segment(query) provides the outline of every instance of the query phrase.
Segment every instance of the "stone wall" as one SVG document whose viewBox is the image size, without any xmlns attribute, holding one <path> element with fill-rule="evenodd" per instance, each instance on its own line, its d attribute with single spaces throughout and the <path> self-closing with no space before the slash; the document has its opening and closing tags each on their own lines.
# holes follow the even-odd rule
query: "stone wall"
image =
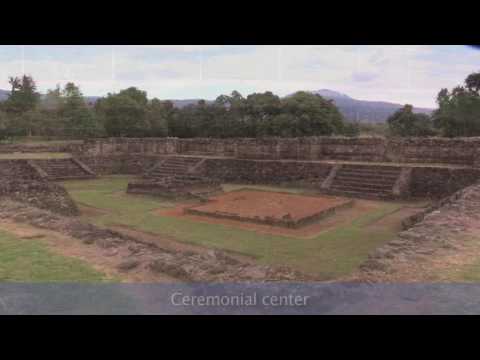
<svg viewBox="0 0 480 360">
<path fill-rule="evenodd" d="M 438 263 L 444 265 L 443 270 L 449 269 L 448 265 L 456 267 L 461 264 L 466 254 L 472 252 L 472 246 L 465 246 L 478 232 L 478 216 L 480 205 L 480 185 L 477 183 L 456 192 L 423 212 L 419 213 L 415 218 L 410 217 L 404 225 L 406 229 L 384 245 L 376 249 L 360 267 L 360 271 L 348 281 L 358 281 L 392 283 L 399 283 L 450 282 L 452 276 L 450 271 L 439 271 Z"/>
<path fill-rule="evenodd" d="M 323 181 L 329 174 L 332 165 L 312 162 L 290 161 L 251 160 L 237 159 L 206 159 L 199 170 L 202 175 L 228 182 L 235 182 L 273 184 L 278 184 L 308 179 L 319 182 Z"/>
<path fill-rule="evenodd" d="M 177 154 L 177 143 L 178 139 L 174 138 L 144 138 L 140 139 L 132 138 L 108 138 L 106 139 L 89 139 L 84 141 L 83 145 L 75 148 L 72 147 L 72 151 L 75 155 L 88 156 L 92 156 L 125 155 L 139 154 L 160 155 Z"/>
<path fill-rule="evenodd" d="M 58 152 L 65 153 L 76 152 L 80 151 L 83 147 L 84 142 L 80 140 L 72 141 L 71 142 L 59 143 L 52 142 L 52 144 L 44 143 L 34 144 L 36 143 L 28 143 L 6 144 L 0 144 L 0 153 L 35 153 Z"/>
<path fill-rule="evenodd" d="M 69 148 L 74 154 L 84 156 L 98 156 L 143 154 L 154 155 L 193 154 L 250 159 L 287 159 L 310 160 L 341 160 L 377 162 L 421 163 L 444 164 L 456 164 L 470 166 L 480 165 L 480 138 L 401 138 L 363 137 L 358 138 L 338 137 L 307 137 L 305 138 L 260 138 L 216 139 L 198 138 L 190 139 L 168 138 L 147 138 L 143 139 L 127 138 L 93 139 L 85 141 L 83 145 L 73 145 Z"/>
<path fill-rule="evenodd" d="M 438 198 L 446 196 L 465 187 L 473 184 L 480 179 L 480 169 L 449 168 L 433 167 L 414 167 L 412 170 L 410 188 L 410 194 L 414 197 L 427 197 Z"/>
<path fill-rule="evenodd" d="M 41 179 L 40 175 L 29 165 L 27 160 L 20 159 L 16 160 L 0 160 L 0 180 L 9 179 L 15 179 L 30 180 Z"/>
<path fill-rule="evenodd" d="M 79 215 L 79 211 L 74 201 L 63 187 L 57 184 L 50 182 L 41 180 L 5 179 L 0 179 L 0 198 L 6 198 L 31 205 L 38 208 L 51 211 L 59 214 L 68 216 Z"/>
<path fill-rule="evenodd" d="M 113 175 L 118 174 L 139 175 L 143 175 L 148 169 L 152 168 L 155 164 L 164 158 L 160 156 L 142 155 L 109 155 L 105 156 L 77 156 L 77 159 L 88 166 L 96 175 Z"/>
</svg>

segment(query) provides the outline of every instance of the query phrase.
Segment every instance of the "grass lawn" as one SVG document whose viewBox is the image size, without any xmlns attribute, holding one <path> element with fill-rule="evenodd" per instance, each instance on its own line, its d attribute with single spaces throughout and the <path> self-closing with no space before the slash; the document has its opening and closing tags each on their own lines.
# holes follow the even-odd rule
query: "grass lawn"
<svg viewBox="0 0 480 360">
<path fill-rule="evenodd" d="M 252 230 L 241 229 L 225 225 L 203 223 L 184 218 L 176 218 L 152 214 L 152 210 L 164 207 L 171 207 L 175 204 L 158 198 L 125 194 L 127 183 L 134 178 L 125 176 L 114 176 L 92 180 L 70 181 L 62 183 L 77 202 L 100 209 L 108 210 L 102 215 L 96 215 L 90 218 L 95 224 L 106 226 L 116 224 L 123 224 L 139 230 L 172 236 L 181 241 L 216 248 L 224 249 L 254 256 L 260 263 L 274 265 L 288 265 L 303 271 L 318 275 L 326 279 L 330 279 L 348 274 L 359 266 L 371 251 L 392 238 L 398 230 L 390 226 L 371 227 L 367 225 L 400 208 L 405 204 L 390 202 L 379 202 L 374 210 L 361 214 L 347 223 L 320 234 L 314 238 L 306 239 L 258 233 Z M 298 193 L 302 190 L 259 186 L 247 186 L 266 190 L 289 191 Z M 234 190 L 245 185 L 226 185 L 225 190 Z"/>
<path fill-rule="evenodd" d="M 27 239 L 19 238 L 7 232 L 0 231 L 0 282 L 98 282 L 107 280 L 105 275 L 95 270 L 84 262 L 77 259 L 61 256 L 53 253 L 43 244 L 37 239 Z"/>
</svg>

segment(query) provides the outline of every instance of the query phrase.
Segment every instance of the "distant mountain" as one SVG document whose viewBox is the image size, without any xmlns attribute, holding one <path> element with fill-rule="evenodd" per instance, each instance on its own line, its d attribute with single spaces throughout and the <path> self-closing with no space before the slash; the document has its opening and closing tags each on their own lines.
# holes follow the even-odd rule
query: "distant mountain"
<svg viewBox="0 0 480 360">
<path fill-rule="evenodd" d="M 191 105 L 196 105 L 202 99 L 185 99 L 181 100 L 175 99 L 171 99 L 173 100 L 168 100 L 171 101 L 173 103 L 174 107 L 178 108 L 182 108 Z M 213 103 L 213 100 L 205 100 L 207 104 L 209 103 Z"/>
<path fill-rule="evenodd" d="M 10 91 L 0 89 L 0 101 L 4 101 L 7 100 L 10 93 Z M 97 96 L 86 96 L 85 99 L 88 104 L 95 104 L 95 102 L 101 97 Z M 42 100 L 45 96 L 43 93 L 41 96 Z"/>
<path fill-rule="evenodd" d="M 10 92 L 5 90 L 0 89 L 0 101 L 4 101 L 8 99 L 8 96 Z"/>
<path fill-rule="evenodd" d="M 353 99 L 347 95 L 334 91 L 325 89 L 309 92 L 319 95 L 334 102 L 346 119 L 362 122 L 377 123 L 385 122 L 388 117 L 404 105 L 400 104 L 377 101 L 369 101 Z M 429 108 L 420 108 L 414 107 L 414 112 L 430 114 L 434 110 Z"/>
</svg>

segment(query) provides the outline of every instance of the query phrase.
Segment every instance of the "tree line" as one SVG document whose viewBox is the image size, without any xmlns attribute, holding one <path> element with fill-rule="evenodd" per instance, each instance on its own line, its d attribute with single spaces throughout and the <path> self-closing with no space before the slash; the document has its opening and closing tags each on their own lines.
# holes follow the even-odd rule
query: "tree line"
<svg viewBox="0 0 480 360">
<path fill-rule="evenodd" d="M 237 137 L 281 136 L 286 137 L 324 135 L 346 135 L 353 136 L 358 134 L 358 126 L 345 120 L 334 104 L 318 95 L 300 92 L 283 99 L 270 92 L 251 94 L 245 98 L 235 90 L 229 95 L 221 95 L 213 102 L 199 101 L 199 103 L 176 109 L 171 101 L 162 101 L 156 98 L 149 100 L 145 91 L 132 87 L 108 95 L 97 100 L 93 106 L 88 105 L 78 86 L 70 82 L 62 88 L 58 86 L 50 90 L 42 97 L 37 90 L 35 82 L 31 76 L 25 75 L 21 77 L 10 78 L 11 91 L 7 100 L 0 104 L 0 136 L 4 138 L 20 136 L 50 136 L 79 138 L 100 136 L 125 137 L 216 137 L 220 138 Z"/>
<path fill-rule="evenodd" d="M 264 137 L 268 136 L 289 137 L 332 135 L 357 136 L 366 126 L 353 122 L 346 121 L 334 103 L 318 95 L 300 91 L 290 96 L 281 98 L 271 92 L 255 93 L 244 97 L 235 90 L 229 95 L 222 95 L 212 102 L 203 101 L 177 109 L 170 100 L 148 99 L 146 91 L 131 87 L 98 99 L 93 106 L 88 105 L 78 86 L 71 82 L 62 87 L 58 86 L 41 97 L 32 76 L 10 77 L 11 90 L 7 100 L 0 104 L 0 139 L 28 136 L 41 136 L 79 138 L 108 136 L 117 137 L 163 137 L 168 136 L 184 138 L 197 137 L 227 138 L 232 137 Z M 412 105 L 406 105 L 391 116 L 387 121 L 386 135 L 397 136 L 480 136 L 480 73 L 473 73 L 466 78 L 464 86 L 459 86 L 450 91 L 442 88 L 437 97 L 438 109 L 431 115 L 413 113 Z"/>
<path fill-rule="evenodd" d="M 463 137 L 480 136 L 480 72 L 469 74 L 465 80 L 463 85 L 456 87 L 450 91 L 445 88 L 438 93 L 437 100 L 438 108 L 430 115 L 413 113 L 413 106 L 407 105 L 397 111 L 387 119 L 389 134 L 402 137 L 413 136 L 430 136 Z"/>
</svg>

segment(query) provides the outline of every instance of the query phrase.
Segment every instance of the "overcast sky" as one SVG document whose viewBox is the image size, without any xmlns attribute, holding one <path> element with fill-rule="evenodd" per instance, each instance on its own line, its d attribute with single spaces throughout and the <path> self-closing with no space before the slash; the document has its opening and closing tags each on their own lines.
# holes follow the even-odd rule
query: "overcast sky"
<svg viewBox="0 0 480 360">
<path fill-rule="evenodd" d="M 358 99 L 387 101 L 424 107 L 434 107 L 437 93 L 443 87 L 451 88 L 461 83 L 469 73 L 480 70 L 480 51 L 468 46 L 261 46 L 180 45 L 153 46 L 0 46 L 0 88 L 9 90 L 8 77 L 25 73 L 34 77 L 41 92 L 72 80 L 79 86 L 85 95 L 104 95 L 133 85 L 147 91 L 150 98 L 171 99 L 201 98 L 212 99 L 235 90 L 245 95 L 269 90 L 281 96 L 300 90 L 330 89 L 344 93 Z"/>
</svg>

